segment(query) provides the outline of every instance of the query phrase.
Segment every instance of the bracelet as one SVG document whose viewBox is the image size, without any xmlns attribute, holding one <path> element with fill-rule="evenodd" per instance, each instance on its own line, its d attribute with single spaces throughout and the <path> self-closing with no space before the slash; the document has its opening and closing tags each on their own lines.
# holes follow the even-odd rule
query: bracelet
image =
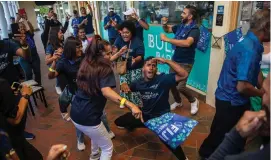
<svg viewBox="0 0 271 160">
<path fill-rule="evenodd" d="M 142 18 L 138 18 L 137 22 L 138 20 L 138 23 L 141 19 Z"/>
<path fill-rule="evenodd" d="M 24 50 L 27 50 L 29 48 L 27 44 L 27 47 L 22 47 L 24 46 L 20 47 Z"/>
<path fill-rule="evenodd" d="M 56 72 L 56 70 L 55 70 L 50 67 L 49 70 L 51 72 Z"/>
<path fill-rule="evenodd" d="M 120 106 L 123 106 L 125 104 L 126 100 L 125 98 L 122 98 L 120 104 Z"/>
</svg>

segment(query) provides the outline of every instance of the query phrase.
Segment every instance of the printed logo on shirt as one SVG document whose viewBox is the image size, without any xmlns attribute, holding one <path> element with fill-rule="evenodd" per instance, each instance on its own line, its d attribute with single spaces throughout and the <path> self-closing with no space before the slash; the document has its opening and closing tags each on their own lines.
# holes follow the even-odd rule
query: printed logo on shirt
<svg viewBox="0 0 271 160">
<path fill-rule="evenodd" d="M 158 88 L 158 84 L 155 84 L 150 87 L 152 89 L 157 89 Z"/>
<path fill-rule="evenodd" d="M 9 62 L 7 56 L 8 58 L 8 53 L 3 53 L 5 54 L 0 55 L 0 74 L 9 64 Z"/>
<path fill-rule="evenodd" d="M 238 42 L 240 42 L 244 40 L 244 37 L 241 37 Z"/>
<path fill-rule="evenodd" d="M 144 94 L 142 94 L 142 99 L 147 100 L 151 99 L 155 99 L 160 95 L 158 93 L 150 92 L 144 92 Z"/>
</svg>

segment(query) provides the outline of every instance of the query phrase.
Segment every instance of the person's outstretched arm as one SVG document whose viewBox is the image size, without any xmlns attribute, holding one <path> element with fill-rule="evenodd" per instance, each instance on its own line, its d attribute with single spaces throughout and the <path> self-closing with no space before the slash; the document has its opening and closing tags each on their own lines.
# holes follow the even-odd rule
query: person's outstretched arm
<svg viewBox="0 0 271 160">
<path fill-rule="evenodd" d="M 108 99 L 109 99 L 114 102 L 118 104 L 120 104 L 123 98 L 118 94 L 110 87 L 105 87 L 101 89 L 104 96 Z M 127 100 L 126 100 L 124 104 L 126 106 L 130 109 L 135 117 L 135 118 L 143 120 L 142 119 L 142 113 L 138 106 L 137 106 L 131 102 Z"/>
<path fill-rule="evenodd" d="M 169 60 L 161 58 L 154 58 L 155 61 L 156 59 L 159 63 L 168 64 L 170 68 L 171 67 L 176 73 L 176 82 L 180 82 L 182 80 L 187 78 L 188 74 L 186 70 L 182 68 L 179 64 L 171 60 Z"/>
</svg>

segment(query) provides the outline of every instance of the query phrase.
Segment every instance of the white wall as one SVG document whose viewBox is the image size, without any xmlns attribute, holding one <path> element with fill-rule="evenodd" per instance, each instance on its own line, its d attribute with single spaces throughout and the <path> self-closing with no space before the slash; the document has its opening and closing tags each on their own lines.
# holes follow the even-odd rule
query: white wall
<svg viewBox="0 0 271 160">
<path fill-rule="evenodd" d="M 36 14 L 34 10 L 36 6 L 35 2 L 33 1 L 19 1 L 19 8 L 25 8 L 26 14 L 27 12 L 28 19 L 32 24 L 34 28 L 34 29 L 38 29 L 37 19 Z"/>
<path fill-rule="evenodd" d="M 208 84 L 206 99 L 206 103 L 214 107 L 215 107 L 215 92 L 217 87 L 217 83 L 220 73 L 225 57 L 224 46 L 224 42 L 223 37 L 219 44 L 220 44 L 221 48 L 222 49 L 212 48 L 211 47 L 210 65 L 209 67 Z M 223 36 L 225 34 L 229 32 L 230 23 L 231 19 L 231 3 L 233 2 L 225 1 L 215 1 L 214 10 L 214 15 L 212 31 L 213 35 L 217 37 Z M 223 5 L 224 7 L 224 13 L 223 26 L 215 26 L 216 20 L 217 7 Z M 212 38 L 212 43 L 213 45 L 214 41 Z"/>
</svg>

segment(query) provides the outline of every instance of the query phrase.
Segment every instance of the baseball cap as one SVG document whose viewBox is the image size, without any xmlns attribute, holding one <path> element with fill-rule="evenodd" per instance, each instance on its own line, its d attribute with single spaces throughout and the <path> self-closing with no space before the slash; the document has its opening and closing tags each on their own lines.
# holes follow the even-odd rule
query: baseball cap
<svg viewBox="0 0 271 160">
<path fill-rule="evenodd" d="M 136 10 L 133 8 L 131 8 L 126 11 L 122 13 L 127 16 L 127 15 L 131 15 L 131 14 L 135 13 Z"/>
<path fill-rule="evenodd" d="M 109 12 L 112 12 L 110 11 L 114 12 L 114 7 L 113 6 L 109 6 L 108 9 Z"/>
</svg>

